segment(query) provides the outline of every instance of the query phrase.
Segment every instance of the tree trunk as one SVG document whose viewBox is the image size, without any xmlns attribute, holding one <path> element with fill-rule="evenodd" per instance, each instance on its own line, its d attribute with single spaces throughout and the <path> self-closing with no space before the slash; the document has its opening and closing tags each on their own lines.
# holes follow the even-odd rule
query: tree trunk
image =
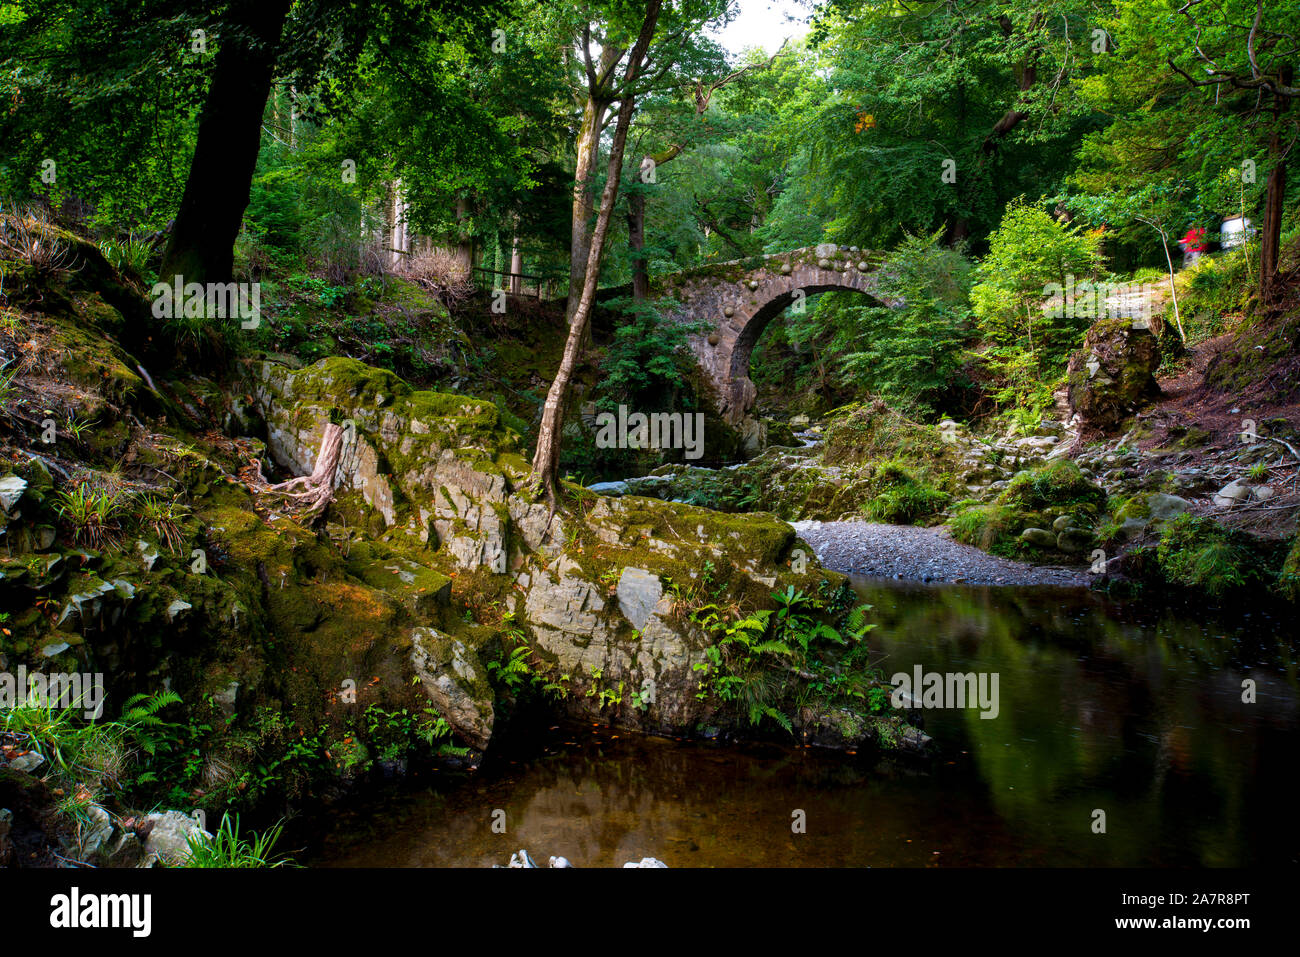
<svg viewBox="0 0 1300 957">
<path fill-rule="evenodd" d="M 522 274 L 523 262 L 517 234 L 513 239 L 510 263 L 510 271 L 511 275 L 509 287 L 511 294 L 518 296 L 522 293 Z"/>
<path fill-rule="evenodd" d="M 1274 92 L 1274 120 L 1270 138 L 1269 151 L 1272 164 L 1266 184 L 1263 227 L 1261 237 L 1261 260 L 1260 283 L 1261 296 L 1267 297 L 1273 288 L 1280 265 L 1280 240 L 1286 184 L 1286 159 L 1284 155 L 1280 135 L 1281 115 L 1290 105 L 1289 99 Z M 1288 65 L 1279 77 L 1281 84 L 1290 85 L 1292 72 Z"/>
<path fill-rule="evenodd" d="M 457 196 L 456 205 L 456 218 L 458 223 L 462 224 L 456 244 L 453 248 L 456 269 L 462 272 L 467 277 L 472 275 L 474 251 L 474 240 L 468 229 L 462 223 L 469 218 L 471 211 L 471 204 L 468 196 Z"/>
<path fill-rule="evenodd" d="M 310 476 L 298 477 L 270 487 L 268 491 L 284 495 L 290 504 L 296 506 L 307 506 L 307 515 L 320 515 L 333 499 L 333 491 L 343 446 L 344 430 L 339 424 L 326 423 L 315 465 Z"/>
<path fill-rule="evenodd" d="M 164 254 L 160 277 L 167 281 L 178 274 L 187 283 L 226 282 L 232 278 L 234 246 L 250 196 L 250 187 L 259 149 L 262 121 L 276 64 L 279 42 L 292 0 L 241 0 L 231 6 L 232 24 L 217 53 L 207 97 L 199 122 L 195 149 L 182 199 Z"/>
<path fill-rule="evenodd" d="M 389 251 L 391 269 L 398 269 L 404 264 L 410 251 L 409 234 L 407 224 L 407 204 L 403 196 L 401 179 L 397 179 L 391 187 L 392 199 L 390 210 Z"/>
<path fill-rule="evenodd" d="M 589 90 L 584 106 L 579 134 L 576 145 L 575 174 L 572 210 L 569 292 L 566 307 L 566 318 L 571 325 L 578 305 L 578 293 L 583 287 L 591 246 L 590 222 L 594 211 L 594 196 L 592 190 L 592 181 L 598 156 L 600 135 L 610 101 L 608 85 Z M 622 47 L 610 46 L 602 49 L 597 68 L 599 75 L 604 76 L 621 57 L 624 51 Z"/>
<path fill-rule="evenodd" d="M 639 35 L 629 57 L 623 80 L 623 93 L 608 162 L 607 175 L 595 228 L 591 238 L 581 293 L 570 325 L 562 359 L 545 401 L 533 464 L 535 486 L 545 491 L 553 513 L 556 503 L 560 446 L 564 407 L 594 301 L 599 275 L 599 265 L 618 191 L 627 136 L 635 106 L 634 84 L 657 24 L 663 0 L 649 0 Z M 570 289 L 570 303 L 574 299 Z"/>
<path fill-rule="evenodd" d="M 628 234 L 628 242 L 632 267 L 632 286 L 633 298 L 637 300 L 647 299 L 649 295 L 649 283 L 648 270 L 644 252 L 645 240 L 646 195 L 639 187 L 628 195 L 628 210 L 627 214 Z"/>
</svg>

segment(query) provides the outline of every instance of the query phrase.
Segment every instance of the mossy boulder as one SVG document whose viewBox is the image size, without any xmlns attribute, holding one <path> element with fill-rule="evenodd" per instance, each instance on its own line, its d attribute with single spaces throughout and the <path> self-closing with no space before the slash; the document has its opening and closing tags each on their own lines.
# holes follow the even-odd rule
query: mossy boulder
<svg viewBox="0 0 1300 957">
<path fill-rule="evenodd" d="M 959 503 L 947 524 L 955 540 L 1003 557 L 1023 560 L 1042 557 L 1043 552 L 1055 548 L 1055 538 L 1047 530 L 1052 524 L 1042 512 L 1028 511 L 1006 504 L 965 502 Z M 1023 533 L 1030 529 L 1042 532 L 1041 536 L 1032 535 L 1026 538 Z"/>
<path fill-rule="evenodd" d="M 347 360 L 329 359 L 300 370 L 267 361 L 252 366 L 254 398 L 270 430 L 268 448 L 296 474 L 309 472 L 326 422 L 348 422 L 353 451 L 344 453 L 337 500 L 344 520 L 332 534 L 361 534 L 342 566 L 346 596 L 358 585 L 380 590 L 393 604 L 376 603 L 373 621 L 348 611 L 349 629 L 366 646 L 322 648 L 326 655 L 355 661 L 369 648 L 412 648 L 426 692 L 449 678 L 463 694 L 454 724 L 467 741 L 485 740 L 491 729 L 486 698 L 448 673 L 447 647 L 465 644 L 459 659 L 472 665 L 482 647 L 448 615 L 418 624 L 412 635 L 440 634 L 435 648 L 391 636 L 410 617 L 438 617 L 437 602 L 419 598 L 454 577 L 452 591 L 478 604 L 504 604 L 528 641 L 536 676 L 567 692 L 564 705 L 572 714 L 665 733 L 686 734 L 706 722 L 717 724 L 718 700 L 699 693 L 698 667 L 716 639 L 689 618 L 693 599 L 708 578 L 710 599 L 727 607 L 771 607 L 773 591 L 786 586 L 805 590 L 839 586 L 840 577 L 818 569 L 808 549 L 797 573 L 790 567 L 797 540 L 790 525 L 768 515 L 728 515 L 693 506 L 634 497 L 607 499 L 566 484 L 563 498 L 572 505 L 553 516 L 526 490 L 530 474 L 513 433 L 502 427 L 494 406 L 479 399 L 414 391 L 394 375 Z M 613 591 L 629 567 L 660 581 L 659 597 L 632 622 Z M 327 628 L 304 619 L 289 630 Z M 383 516 L 380 525 L 364 519 L 366 511 Z M 295 598 L 307 620 L 313 607 Z"/>
<path fill-rule="evenodd" d="M 1160 344 L 1149 328 L 1138 326 L 1129 318 L 1108 318 L 1094 324 L 1087 332 L 1082 348 L 1070 358 L 1067 368 L 1068 398 L 1071 412 L 1077 415 L 1084 432 L 1105 433 L 1113 431 L 1126 419 L 1160 393 L 1153 375 L 1161 360 Z"/>
<path fill-rule="evenodd" d="M 411 632 L 411 663 L 416 676 L 429 698 L 452 726 L 476 748 L 485 749 L 490 741 L 495 717 L 493 692 L 488 683 L 485 669 L 473 644 L 459 637 L 449 636 L 430 627 L 418 627 Z"/>
<path fill-rule="evenodd" d="M 1101 487 L 1089 481 L 1074 463 L 1065 459 L 1058 459 L 1044 466 L 1020 472 L 1013 476 L 1007 486 L 996 498 L 997 504 L 1028 510 L 1039 511 L 1050 509 L 1071 511 L 1094 514 L 1106 505 L 1106 493 Z"/>
</svg>

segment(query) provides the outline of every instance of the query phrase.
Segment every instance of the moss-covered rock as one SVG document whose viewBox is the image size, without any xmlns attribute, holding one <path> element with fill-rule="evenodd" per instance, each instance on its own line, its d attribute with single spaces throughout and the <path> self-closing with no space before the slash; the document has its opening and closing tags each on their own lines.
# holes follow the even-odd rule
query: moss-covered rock
<svg viewBox="0 0 1300 957">
<path fill-rule="evenodd" d="M 1081 350 L 1072 356 L 1067 367 L 1068 395 L 1071 411 L 1079 416 L 1084 431 L 1109 433 L 1160 392 L 1153 375 L 1161 359 L 1159 343 L 1148 328 L 1136 326 L 1130 318 L 1109 318 L 1097 322 L 1088 330 Z"/>
<path fill-rule="evenodd" d="M 1017 473 L 996 499 L 997 504 L 1028 510 L 1066 509 L 1094 514 L 1106 505 L 1106 494 L 1104 489 L 1088 480 L 1074 463 L 1065 459 L 1058 459 L 1044 466 Z"/>
<path fill-rule="evenodd" d="M 964 544 L 971 545 L 999 556 L 1021 560 L 1039 558 L 1055 547 L 1055 538 L 1045 530 L 1052 524 L 1043 513 L 1021 509 L 1011 505 L 994 503 L 980 504 L 971 502 L 959 504 L 947 523 L 954 539 Z M 1022 534 L 1028 529 L 1035 529 L 1043 532 L 1046 537 L 1031 536 L 1027 539 Z"/>
</svg>

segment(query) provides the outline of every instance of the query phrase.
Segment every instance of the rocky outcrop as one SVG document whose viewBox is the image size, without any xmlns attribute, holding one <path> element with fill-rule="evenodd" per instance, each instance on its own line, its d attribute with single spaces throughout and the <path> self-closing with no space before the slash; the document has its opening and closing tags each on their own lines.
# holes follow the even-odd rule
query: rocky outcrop
<svg viewBox="0 0 1300 957">
<path fill-rule="evenodd" d="M 446 636 L 429 627 L 418 627 L 412 631 L 411 665 L 427 695 L 445 719 L 474 747 L 485 750 L 490 740 L 494 721 L 492 693 L 477 655 L 461 640 Z"/>
<path fill-rule="evenodd" d="M 560 692 L 569 713 L 646 730 L 683 735 L 702 723 L 725 724 L 714 696 L 700 693 L 700 670 L 715 639 L 691 619 L 676 588 L 702 582 L 706 567 L 719 570 L 711 588 L 739 606 L 763 607 L 777 587 L 811 590 L 830 576 L 812 563 L 793 571 L 789 559 L 797 540 L 790 525 L 765 515 L 728 516 L 682 504 L 594 497 L 580 512 L 554 515 L 527 490 L 528 466 L 516 452 L 518 437 L 503 427 L 493 404 L 466 397 L 419 392 L 389 373 L 336 357 L 299 370 L 267 359 L 248 367 L 255 406 L 267 425 L 267 449 L 280 465 L 295 473 L 309 472 L 326 423 L 342 424 L 347 436 L 336 480 L 335 509 L 347 525 L 398 551 L 398 557 L 351 561 L 350 571 L 379 586 L 389 574 L 402 580 L 422 574 L 471 575 L 483 601 L 495 595 L 524 631 L 537 673 Z M 481 749 L 490 741 L 496 714 L 486 665 L 500 649 L 497 631 L 471 628 L 407 600 L 405 618 L 415 622 L 393 646 L 406 648 L 413 679 L 463 740 Z M 873 737 L 873 720 L 835 724 L 853 732 L 841 747 Z M 822 720 L 815 709 L 797 720 L 812 725 Z M 832 743 L 835 735 L 819 733 L 819 742 Z M 401 627 L 401 615 L 385 628 Z"/>
</svg>

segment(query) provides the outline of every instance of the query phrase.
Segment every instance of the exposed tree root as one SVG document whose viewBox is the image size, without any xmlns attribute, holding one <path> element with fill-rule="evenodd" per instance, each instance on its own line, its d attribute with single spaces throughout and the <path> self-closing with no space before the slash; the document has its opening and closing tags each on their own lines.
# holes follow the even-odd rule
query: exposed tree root
<svg viewBox="0 0 1300 957">
<path fill-rule="evenodd" d="M 265 491 L 283 496 L 290 507 L 305 507 L 305 514 L 309 516 L 321 515 L 333 500 L 335 481 L 342 452 L 344 429 L 338 425 L 329 422 L 325 427 L 315 465 L 311 475 L 294 478 L 282 483 L 268 487 Z"/>
</svg>

